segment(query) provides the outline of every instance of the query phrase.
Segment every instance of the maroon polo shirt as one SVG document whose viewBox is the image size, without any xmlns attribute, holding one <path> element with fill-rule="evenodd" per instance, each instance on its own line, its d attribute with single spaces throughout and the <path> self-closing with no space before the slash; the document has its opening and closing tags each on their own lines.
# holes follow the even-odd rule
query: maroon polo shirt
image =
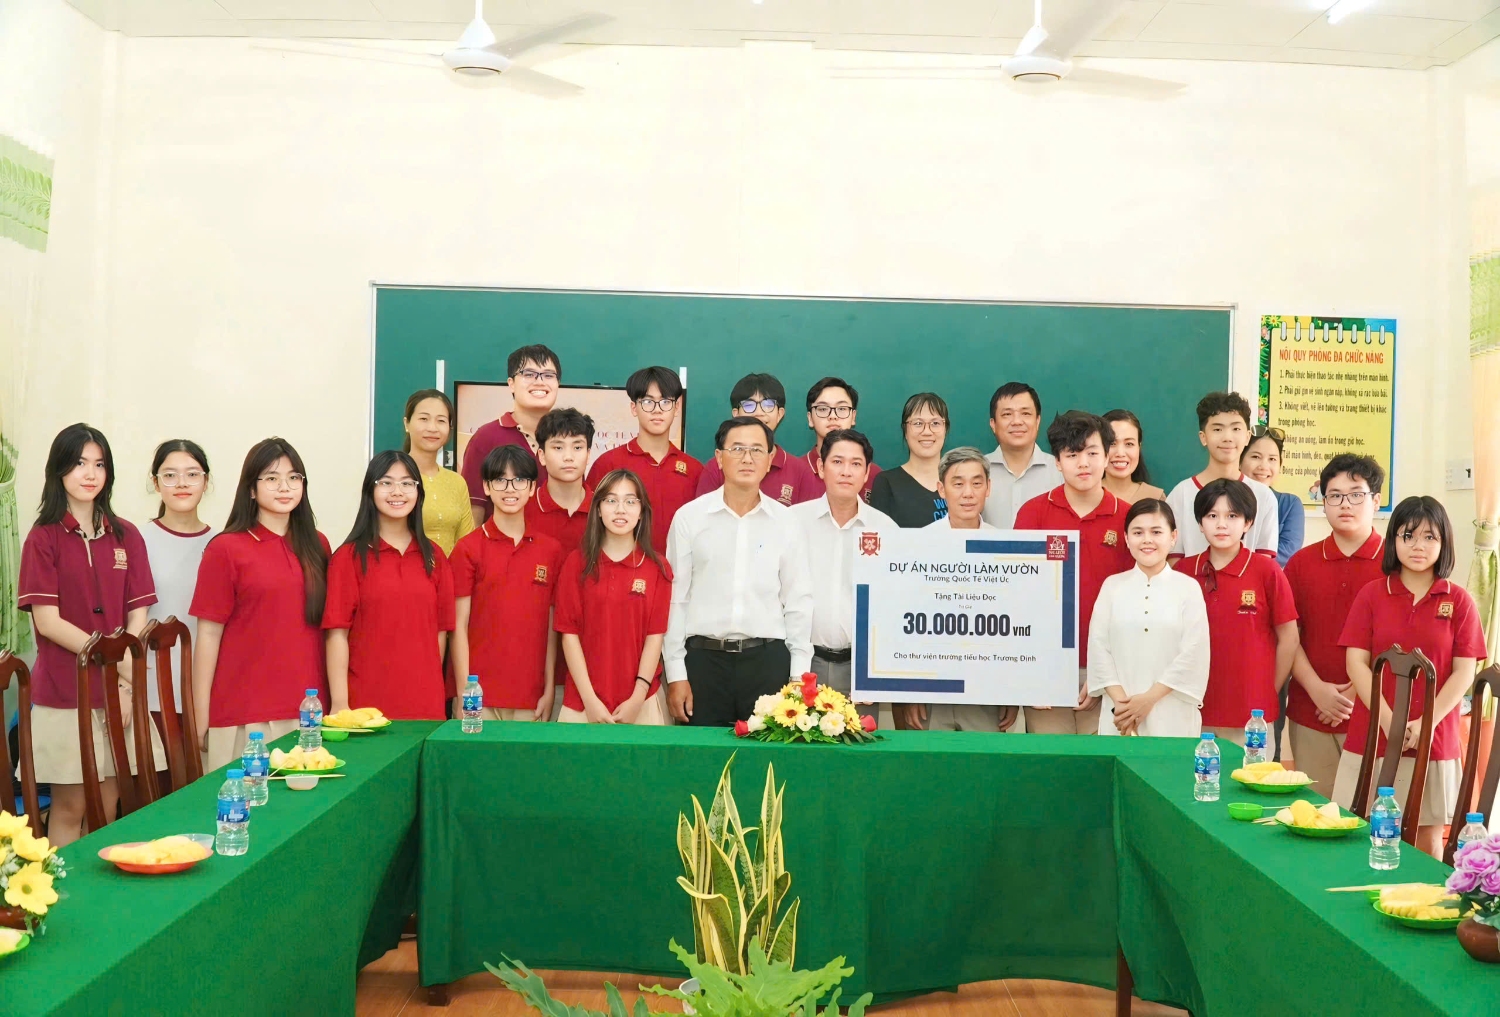
<svg viewBox="0 0 1500 1017">
<path fill-rule="evenodd" d="M 506 412 L 499 420 L 486 422 L 475 431 L 466 445 L 460 471 L 468 487 L 471 505 L 482 509 L 486 518 L 491 511 L 491 502 L 483 489 L 482 466 L 490 451 L 502 445 L 514 445 L 527 451 L 537 459 L 538 449 L 533 436 L 520 428 L 511 412 Z M 546 475 L 539 465 L 538 485 L 545 485 Z"/>
<path fill-rule="evenodd" d="M 821 479 L 810 469 L 805 458 L 790 455 L 778 444 L 773 451 L 770 469 L 760 485 L 760 489 L 766 496 L 787 506 L 817 499 L 825 493 L 826 489 Z M 705 463 L 697 485 L 696 496 L 700 497 L 722 487 L 724 482 L 722 472 L 715 457 Z"/>
<path fill-rule="evenodd" d="M 652 547 L 663 555 L 671 522 L 680 507 L 696 497 L 696 488 L 704 467 L 702 463 L 673 446 L 659 463 L 632 438 L 625 444 L 606 451 L 595 460 L 588 473 L 586 482 L 590 490 L 596 490 L 603 476 L 615 469 L 627 469 L 640 478 L 651 506 L 652 516 Z"/>
<path fill-rule="evenodd" d="M 18 607 L 28 611 L 38 605 L 58 607 L 60 618 L 88 633 L 111 633 L 124 626 L 130 610 L 149 606 L 157 601 L 146 548 L 137 528 L 118 517 L 113 525 L 103 519 L 99 536 L 86 541 L 77 520 L 69 513 L 58 523 L 32 526 L 23 545 L 18 582 Z M 36 704 L 59 709 L 77 708 L 77 655 L 37 633 L 38 655 L 32 674 L 32 698 Z M 104 707 L 102 672 L 95 671 L 90 678 L 91 707 Z"/>
<path fill-rule="evenodd" d="M 860 498 L 867 502 L 869 498 L 875 478 L 880 474 L 881 468 L 872 461 L 868 465 L 868 474 L 866 483 L 860 491 Z M 802 457 L 813 476 L 821 481 L 818 468 L 821 460 L 819 452 L 819 446 L 815 446 Z"/>
<path fill-rule="evenodd" d="M 557 590 L 554 627 L 557 632 L 578 635 L 593 691 L 611 712 L 634 693 L 641 656 L 647 637 L 666 633 L 672 586 L 670 570 L 663 559 L 661 566 L 637 551 L 617 564 L 601 552 L 595 572 L 584 578 L 582 552 L 574 550 L 564 562 Z M 582 712 L 583 700 L 570 676 L 565 687 L 564 706 Z M 660 660 L 648 696 L 659 689 Z"/>
<path fill-rule="evenodd" d="M 551 537 L 563 548 L 565 555 L 581 546 L 593 495 L 588 485 L 584 484 L 584 497 L 577 509 L 570 513 L 553 499 L 547 484 L 544 480 L 537 488 L 535 493 L 524 509 L 527 532 Z"/>
<path fill-rule="evenodd" d="M 1381 579 L 1382 538 L 1374 531 L 1352 555 L 1345 556 L 1332 535 L 1293 554 L 1284 570 L 1297 608 L 1301 645 L 1310 663 L 1321 680 L 1338 686 L 1347 683 L 1346 650 L 1339 642 L 1350 610 L 1358 594 L 1370 582 Z M 1331 727 L 1318 719 L 1315 704 L 1299 682 L 1292 680 L 1289 690 L 1287 716 L 1301 726 L 1326 733 L 1344 733 L 1347 723 Z"/>
</svg>

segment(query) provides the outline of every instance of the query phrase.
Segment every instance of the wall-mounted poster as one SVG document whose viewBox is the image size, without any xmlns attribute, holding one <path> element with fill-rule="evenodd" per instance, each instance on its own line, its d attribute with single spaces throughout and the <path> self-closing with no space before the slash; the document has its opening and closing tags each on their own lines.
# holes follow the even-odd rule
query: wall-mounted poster
<svg viewBox="0 0 1500 1017">
<path fill-rule="evenodd" d="M 1387 469 L 1387 479 L 1380 503 L 1385 510 L 1393 505 L 1393 452 L 1397 323 L 1396 319 L 1267 315 L 1260 320 L 1259 423 L 1285 432 L 1282 472 L 1274 488 L 1301 497 L 1306 505 L 1317 504 L 1319 474 L 1331 456 L 1345 451 L 1373 456 Z"/>
</svg>

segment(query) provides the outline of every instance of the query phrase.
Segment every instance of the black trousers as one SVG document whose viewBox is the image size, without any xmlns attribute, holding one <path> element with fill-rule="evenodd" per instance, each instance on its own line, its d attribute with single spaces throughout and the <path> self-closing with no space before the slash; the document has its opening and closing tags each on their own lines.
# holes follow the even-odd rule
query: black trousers
<svg viewBox="0 0 1500 1017">
<path fill-rule="evenodd" d="M 738 720 L 748 719 L 759 696 L 777 692 L 791 680 L 789 651 L 784 641 L 776 640 L 739 653 L 691 648 L 686 651 L 685 664 L 693 697 L 693 712 L 689 722 L 695 726 L 732 726 Z"/>
</svg>

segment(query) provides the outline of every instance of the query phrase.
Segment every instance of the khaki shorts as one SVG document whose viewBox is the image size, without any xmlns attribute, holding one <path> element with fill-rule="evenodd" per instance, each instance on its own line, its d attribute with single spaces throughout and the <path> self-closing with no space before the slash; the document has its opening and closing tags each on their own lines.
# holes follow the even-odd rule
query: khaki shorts
<svg viewBox="0 0 1500 1017">
<path fill-rule="evenodd" d="M 1462 774 L 1461 763 L 1456 760 L 1430 760 L 1423 792 L 1423 799 L 1419 822 L 1420 827 L 1441 826 L 1450 822 L 1458 801 L 1458 789 Z M 1337 771 L 1332 798 L 1346 809 L 1350 808 L 1354 795 L 1362 755 L 1345 750 L 1341 755 Z M 1408 792 L 1415 763 L 1415 758 L 1403 756 L 1398 765 L 1395 787 L 1397 801 L 1404 805 Z M 1379 761 L 1377 757 L 1375 779 L 1378 779 Z"/>
<path fill-rule="evenodd" d="M 261 732 L 267 744 L 290 733 L 298 730 L 299 723 L 297 719 L 271 721 L 231 727 L 210 728 L 204 750 L 204 768 L 206 772 L 223 767 L 241 758 L 251 732 Z"/>
<path fill-rule="evenodd" d="M 77 710 L 72 708 L 56 708 L 37 705 L 32 707 L 31 722 L 35 768 L 38 781 L 60 785 L 81 785 L 83 781 Z M 101 780 L 116 776 L 112 752 L 108 745 L 104 709 L 93 709 L 93 742 L 97 772 Z M 166 758 L 161 740 L 154 724 L 149 724 L 152 744 L 154 771 L 166 770 Z M 135 773 L 135 742 L 133 730 L 127 728 L 125 735 L 127 754 Z"/>
<path fill-rule="evenodd" d="M 928 704 L 927 730 L 999 733 L 999 707 L 991 705 L 957 704 Z"/>
<path fill-rule="evenodd" d="M 1291 761 L 1295 768 L 1307 773 L 1314 781 L 1313 789 L 1326 796 L 1332 797 L 1345 741 L 1344 733 L 1329 733 L 1306 727 L 1288 719 L 1287 734 L 1290 745 Z"/>
<path fill-rule="evenodd" d="M 663 726 L 671 723 L 663 686 L 657 694 L 647 698 L 643 703 L 634 724 L 649 726 Z M 556 719 L 562 723 L 587 723 L 585 712 L 562 706 Z"/>
<path fill-rule="evenodd" d="M 1048 709 L 1025 707 L 1027 733 L 1044 734 L 1083 734 L 1098 735 L 1100 727 L 1101 700 L 1097 698 L 1090 709 L 1080 710 L 1064 707 L 1055 707 Z"/>
</svg>

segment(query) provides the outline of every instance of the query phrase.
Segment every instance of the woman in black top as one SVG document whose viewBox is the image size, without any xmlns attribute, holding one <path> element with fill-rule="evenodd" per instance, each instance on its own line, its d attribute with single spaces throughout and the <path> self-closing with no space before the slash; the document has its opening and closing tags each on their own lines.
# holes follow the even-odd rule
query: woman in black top
<svg viewBox="0 0 1500 1017">
<path fill-rule="evenodd" d="M 887 514 L 903 528 L 923 527 L 947 516 L 947 505 L 938 492 L 938 469 L 949 424 L 949 413 L 945 401 L 935 393 L 923 392 L 911 396 L 906 402 L 902 412 L 903 435 L 910 453 L 908 460 L 899 468 L 882 471 L 874 480 L 868 501 L 871 506 Z"/>
</svg>

